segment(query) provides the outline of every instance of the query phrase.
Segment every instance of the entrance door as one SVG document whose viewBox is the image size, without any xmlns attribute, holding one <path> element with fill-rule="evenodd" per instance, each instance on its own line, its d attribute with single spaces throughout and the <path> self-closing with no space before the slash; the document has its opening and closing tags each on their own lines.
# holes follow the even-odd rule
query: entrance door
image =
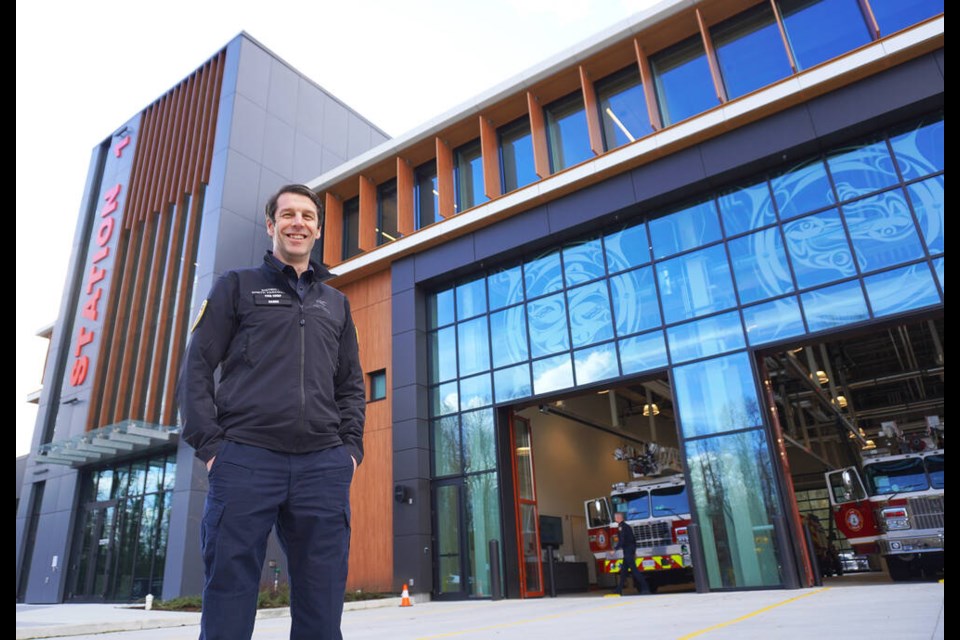
<svg viewBox="0 0 960 640">
<path fill-rule="evenodd" d="M 87 503 L 83 511 L 78 543 L 76 547 L 78 551 L 76 563 L 72 567 L 75 577 L 72 597 L 77 600 L 94 601 L 104 601 L 111 587 L 112 573 L 116 547 L 116 501 L 108 501 Z"/>
<path fill-rule="evenodd" d="M 434 542 L 436 556 L 434 581 L 436 598 L 441 599 L 461 599 L 467 597 L 469 580 L 467 574 L 468 566 L 464 535 L 461 525 L 466 520 L 463 516 L 463 495 L 464 485 L 462 477 L 437 482 L 434 486 L 434 530 L 436 534 Z"/>
<path fill-rule="evenodd" d="M 513 445 L 513 468 L 518 530 L 518 547 L 520 554 L 520 573 L 521 597 L 540 597 L 544 595 L 538 512 L 534 474 L 531 428 L 527 419 L 514 415 L 511 421 L 511 441 Z"/>
</svg>

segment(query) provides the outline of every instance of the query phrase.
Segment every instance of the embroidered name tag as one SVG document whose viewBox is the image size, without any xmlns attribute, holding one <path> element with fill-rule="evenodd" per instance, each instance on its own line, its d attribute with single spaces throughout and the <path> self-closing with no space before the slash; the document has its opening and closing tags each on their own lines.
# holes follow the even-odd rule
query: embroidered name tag
<svg viewBox="0 0 960 640">
<path fill-rule="evenodd" d="M 255 306 L 292 306 L 292 299 L 289 295 L 279 291 L 274 290 L 272 291 L 253 292 L 253 298 Z"/>
</svg>

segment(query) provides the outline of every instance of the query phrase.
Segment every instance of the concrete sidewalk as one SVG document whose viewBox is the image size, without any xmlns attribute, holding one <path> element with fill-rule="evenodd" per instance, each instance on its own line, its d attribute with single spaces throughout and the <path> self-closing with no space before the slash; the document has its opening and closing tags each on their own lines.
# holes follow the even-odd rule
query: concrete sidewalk
<svg viewBox="0 0 960 640">
<path fill-rule="evenodd" d="M 829 579 L 822 588 L 725 592 L 703 594 L 674 592 L 648 596 L 607 597 L 600 592 L 530 600 L 418 602 L 411 608 L 400 608 L 398 598 L 348 604 L 343 618 L 342 631 L 346 640 L 433 640 L 452 638 L 471 640 L 591 639 L 611 635 L 659 640 L 688 640 L 702 637 L 708 640 L 747 640 L 769 638 L 780 640 L 808 640 L 892 638 L 898 640 L 939 640 L 944 638 L 944 586 L 942 582 L 891 583 L 883 574 L 851 575 Z M 192 640 L 199 636 L 199 614 L 159 612 L 120 608 L 113 605 L 17 605 L 17 639 L 70 636 L 75 640 Z M 254 640 L 274 640 L 288 638 L 290 627 L 289 611 L 281 609 L 265 612 L 257 619 Z"/>
</svg>

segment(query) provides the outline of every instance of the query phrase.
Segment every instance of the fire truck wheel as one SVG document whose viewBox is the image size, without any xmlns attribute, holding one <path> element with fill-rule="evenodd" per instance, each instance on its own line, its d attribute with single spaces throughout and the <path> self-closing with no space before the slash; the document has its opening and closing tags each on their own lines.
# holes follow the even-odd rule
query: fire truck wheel
<svg viewBox="0 0 960 640">
<path fill-rule="evenodd" d="M 919 577 L 920 573 L 918 565 L 914 560 L 914 555 L 901 557 L 899 556 L 888 556 L 885 558 L 889 574 L 891 579 L 896 582 L 910 580 Z"/>
</svg>

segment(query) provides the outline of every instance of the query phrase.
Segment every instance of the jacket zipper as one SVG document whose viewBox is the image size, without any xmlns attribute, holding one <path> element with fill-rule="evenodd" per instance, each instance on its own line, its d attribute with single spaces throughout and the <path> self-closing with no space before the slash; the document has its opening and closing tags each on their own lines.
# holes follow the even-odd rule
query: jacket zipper
<svg viewBox="0 0 960 640">
<path fill-rule="evenodd" d="M 300 408 L 299 425 L 301 431 L 305 430 L 305 405 L 306 401 L 305 384 L 305 321 L 302 301 L 299 306 L 300 311 L 299 316 L 299 328 L 300 342 L 299 365 Z"/>
</svg>

